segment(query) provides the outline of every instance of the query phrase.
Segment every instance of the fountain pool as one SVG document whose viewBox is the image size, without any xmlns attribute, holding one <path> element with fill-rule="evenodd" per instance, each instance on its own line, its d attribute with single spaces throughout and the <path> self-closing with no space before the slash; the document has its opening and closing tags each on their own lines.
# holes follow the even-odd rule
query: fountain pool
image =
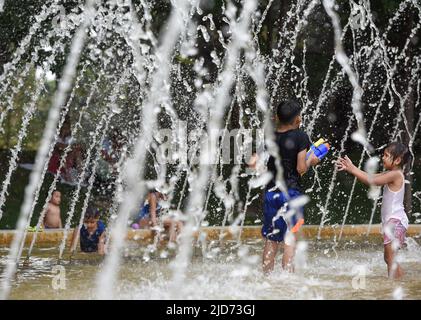
<svg viewBox="0 0 421 320">
<path fill-rule="evenodd" d="M 228 241 L 221 243 L 217 241 L 209 241 L 204 252 L 201 247 L 195 247 L 191 264 L 188 269 L 186 279 L 176 298 L 168 288 L 171 277 L 171 265 L 175 252 L 168 252 L 166 248 L 159 248 L 154 252 L 148 252 L 149 246 L 140 246 L 135 242 L 129 242 L 121 264 L 121 273 L 114 289 L 114 299 L 217 299 L 395 299 L 421 299 L 421 237 L 409 237 L 409 246 L 400 252 L 399 259 L 406 272 L 404 279 L 400 281 L 387 280 L 381 240 L 379 236 L 357 236 L 341 242 L 335 247 L 332 239 L 301 241 L 299 247 L 307 246 L 305 251 L 298 250 L 296 261 L 296 272 L 293 274 L 282 271 L 278 262 L 272 275 L 266 276 L 261 271 L 261 252 L 263 245 L 263 239 L 248 239 L 239 247 L 236 242 Z M 80 253 L 74 256 L 72 261 L 64 260 L 58 267 L 56 254 L 58 246 L 44 246 L 35 249 L 28 265 L 19 269 L 11 290 L 10 299 L 96 299 L 95 284 L 97 273 L 104 261 L 101 256 Z M 6 248 L 0 250 L 0 259 L 2 268 L 8 252 Z M 59 282 L 62 274 L 65 278 L 65 282 Z"/>
<path fill-rule="evenodd" d="M 5 33 L 7 52 L 0 51 L 0 227 L 11 231 L 0 231 L 0 299 L 392 299 L 421 299 L 421 240 L 411 233 L 409 246 L 397 256 L 407 274 L 402 281 L 387 281 L 381 237 L 369 230 L 379 221 L 380 194 L 377 188 L 362 189 L 355 179 L 339 172 L 333 161 L 348 154 L 359 168 L 381 173 L 378 161 L 384 147 L 393 140 L 406 144 L 413 158 L 406 168 L 406 211 L 412 227 L 421 222 L 420 172 L 421 30 L 421 6 L 419 0 L 381 1 L 359 0 L 227 0 L 223 1 L 199 0 L 109 0 L 36 0 L 33 7 L 19 6 L 13 0 L 0 1 L 0 27 Z M 258 237 L 203 240 L 193 247 L 196 231 L 203 227 L 243 230 L 261 223 L 263 189 L 271 178 L 269 172 L 250 170 L 247 163 L 254 152 L 276 158 L 278 187 L 286 192 L 279 151 L 274 139 L 273 111 L 281 101 L 293 98 L 302 106 L 302 128 L 313 142 L 326 137 L 332 148 L 326 160 L 303 177 L 301 204 L 308 203 L 305 222 L 316 225 L 317 232 L 298 245 L 296 274 L 283 273 L 279 267 L 268 277 L 261 273 L 262 240 Z M 169 197 L 161 203 L 168 216 L 185 223 L 177 249 L 144 245 L 124 239 L 149 190 L 161 190 Z M 86 211 L 92 207 L 98 209 L 107 225 L 107 239 L 111 239 L 106 258 L 76 254 L 70 262 L 65 249 L 73 228 L 82 228 Z M 63 190 L 63 195 L 59 241 L 36 241 L 51 234 L 40 229 L 55 188 Z M 359 236 L 347 238 L 346 230 L 351 222 L 369 226 Z M 321 236 L 328 228 L 336 228 L 327 240 Z M 17 33 L 16 25 L 25 27 Z"/>
</svg>

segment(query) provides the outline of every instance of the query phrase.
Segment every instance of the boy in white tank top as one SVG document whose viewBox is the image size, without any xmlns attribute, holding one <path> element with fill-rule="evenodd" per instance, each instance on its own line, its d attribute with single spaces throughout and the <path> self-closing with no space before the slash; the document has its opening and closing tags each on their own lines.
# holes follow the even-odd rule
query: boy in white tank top
<svg viewBox="0 0 421 320">
<path fill-rule="evenodd" d="M 404 208 L 405 178 L 403 172 L 403 166 L 409 161 L 409 151 L 407 147 L 401 143 L 397 142 L 393 142 L 386 147 L 382 158 L 384 167 L 386 171 L 382 173 L 376 174 L 370 176 L 365 172 L 356 167 L 347 156 L 338 159 L 337 166 L 339 171 L 346 171 L 354 176 L 366 185 L 370 185 L 383 186 L 383 197 L 381 211 L 382 226 L 384 243 L 384 258 L 388 268 L 388 274 L 390 278 L 397 279 L 403 277 L 403 271 L 401 267 L 397 262 L 395 258 L 395 252 L 404 245 L 405 241 L 406 232 L 408 228 L 408 219 Z"/>
</svg>

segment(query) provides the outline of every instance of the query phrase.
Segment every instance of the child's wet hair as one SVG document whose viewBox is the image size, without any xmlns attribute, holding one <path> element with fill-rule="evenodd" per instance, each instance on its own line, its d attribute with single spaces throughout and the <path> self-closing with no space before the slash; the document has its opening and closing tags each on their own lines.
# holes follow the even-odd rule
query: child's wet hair
<svg viewBox="0 0 421 320">
<path fill-rule="evenodd" d="M 281 124 L 291 124 L 298 115 L 300 115 L 301 111 L 301 107 L 299 103 L 297 101 L 293 100 L 286 100 L 288 101 L 284 101 L 280 102 L 277 108 L 277 116 Z"/>
<path fill-rule="evenodd" d="M 396 141 L 389 144 L 384 150 L 389 152 L 392 158 L 392 162 L 399 158 L 401 158 L 400 168 L 404 166 L 408 163 L 410 159 L 410 154 L 409 149 L 405 144 Z"/>
<path fill-rule="evenodd" d="M 167 194 L 165 192 L 158 188 L 155 188 L 149 192 L 156 193 L 160 194 L 164 196 Z"/>
<path fill-rule="evenodd" d="M 84 220 L 98 219 L 100 216 L 100 212 L 97 208 L 89 207 L 86 212 L 84 218 Z"/>
<path fill-rule="evenodd" d="M 57 189 L 56 189 L 52 191 L 54 192 L 51 193 L 51 198 L 50 196 L 49 201 L 50 203 L 54 201 L 54 194 L 58 192 L 61 196 L 61 192 Z"/>
</svg>

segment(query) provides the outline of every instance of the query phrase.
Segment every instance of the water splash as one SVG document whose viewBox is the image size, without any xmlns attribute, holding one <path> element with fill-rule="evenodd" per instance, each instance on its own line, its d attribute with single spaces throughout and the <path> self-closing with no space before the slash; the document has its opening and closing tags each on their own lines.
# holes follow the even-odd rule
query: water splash
<svg viewBox="0 0 421 320">
<path fill-rule="evenodd" d="M 97 297 L 111 298 L 120 266 L 119 252 L 125 250 L 123 238 L 129 216 L 133 214 L 149 184 L 165 189 L 170 195 L 165 207 L 171 214 L 188 213 L 180 216 L 188 222 L 172 274 L 170 296 L 180 288 L 180 283 L 190 269 L 190 258 L 196 248 L 191 248 L 192 233 L 199 231 L 198 241 L 204 256 L 217 257 L 224 242 L 208 244 L 200 228 L 219 215 L 238 241 L 232 256 L 239 255 L 243 268 L 232 276 L 243 278 L 249 276 L 248 253 L 241 239 L 241 232 L 251 205 L 259 196 L 252 193 L 263 188 L 269 177 L 265 174 L 250 174 L 243 164 L 236 164 L 225 171 L 223 143 L 212 141 L 218 134 L 211 133 L 209 125 L 216 121 L 218 128 L 229 128 L 238 122 L 240 128 L 234 140 L 239 152 L 235 156 L 239 163 L 247 157 L 250 140 L 241 138 L 246 129 L 259 130 L 260 140 L 266 142 L 268 154 L 276 156 L 278 151 L 273 139 L 273 127 L 270 113 L 276 99 L 287 97 L 287 86 L 303 104 L 303 123 L 310 138 L 320 134 L 319 123 L 326 121 L 329 104 L 340 94 L 349 81 L 353 86 L 352 115 L 344 114 L 348 124 L 342 136 L 336 137 L 334 155 L 343 154 L 356 118 L 360 130 L 352 136 L 365 146 L 359 159 L 361 168 L 366 155 L 373 156 L 366 143 L 377 143 L 374 133 L 388 112 L 396 112 L 397 117 L 389 124 L 391 139 L 409 135 L 411 153 L 415 155 L 414 145 L 421 121 L 417 122 L 412 131 L 404 110 L 405 104 L 420 88 L 418 56 L 407 60 L 412 41 L 419 30 L 419 24 L 415 23 L 403 48 L 399 50 L 392 48 L 388 35 L 404 13 L 413 8 L 421 10 L 416 0 L 404 0 L 389 21 L 384 32 L 375 25 L 369 1 L 349 2 L 350 14 L 347 23 L 341 31 L 331 0 L 323 3 L 335 27 L 336 52 L 328 65 L 320 93 L 311 96 L 310 39 L 306 33 L 309 20 L 318 15 L 320 1 L 304 0 L 293 3 L 283 20 L 274 48 L 268 56 L 263 55 L 260 36 L 264 31 L 262 26 L 270 11 L 276 8 L 276 2 L 271 0 L 247 17 L 248 25 L 240 25 L 239 13 L 246 8 L 230 4 L 221 8 L 222 22 L 206 11 L 204 2 L 172 3 L 180 10 L 177 29 L 164 31 L 160 38 L 153 34 L 153 4 L 143 0 L 135 4 L 130 1 L 113 1 L 106 5 L 99 5 L 92 27 L 88 31 L 87 50 L 82 53 L 81 62 L 103 60 L 103 65 L 98 65 L 99 74 L 107 72 L 107 78 L 99 82 L 94 99 L 78 110 L 78 79 L 89 82 L 91 78 L 83 72 L 78 75 L 69 98 L 55 127 L 58 135 L 64 115 L 74 106 L 81 117 L 85 113 L 105 111 L 92 111 L 105 103 L 103 83 L 110 81 L 122 97 L 136 98 L 111 108 L 115 114 L 108 125 L 123 127 L 128 138 L 124 156 L 119 163 L 120 170 L 109 214 L 114 218 L 107 231 L 111 252 L 98 279 Z M 14 107 L 15 101 L 33 67 L 41 63 L 46 72 L 56 65 L 54 61 L 79 26 L 83 10 L 77 15 L 65 14 L 57 1 L 49 3 L 51 8 L 44 7 L 2 74 L 0 125 Z M 334 196 L 338 182 L 336 170 L 316 170 L 314 183 L 308 192 L 321 213 L 321 228 L 330 221 L 333 208 L 343 206 Z M 41 92 L 31 95 L 10 160 L 0 199 L 1 208 L 5 203 L 18 156 L 35 108 L 30 104 L 43 94 L 41 87 L 33 87 Z M 71 134 L 90 131 L 88 157 L 82 165 L 84 169 L 96 166 L 98 154 L 97 143 L 102 139 L 104 122 L 100 121 L 84 128 L 80 117 Z M 80 186 L 86 175 L 81 174 L 71 200 L 65 231 L 59 255 L 62 259 L 65 242 L 81 191 Z M 208 137 L 214 148 L 208 153 L 196 154 L 202 147 L 200 137 L 194 141 L 182 138 L 195 130 L 209 131 Z M 163 150 L 165 142 L 154 130 L 162 127 L 168 130 L 168 141 L 182 148 L 175 154 L 167 156 Z M 145 155 L 140 153 L 150 153 L 153 159 L 152 170 L 156 176 L 150 183 L 137 176 L 144 174 Z M 399 88 L 398 69 L 401 65 L 412 69 L 412 81 L 403 88 Z M 40 173 L 27 224 L 32 216 L 45 177 L 45 170 Z M 339 240 L 353 203 L 355 180 L 346 203 Z M 80 228 L 91 193 L 95 175 L 91 174 L 78 228 Z M 158 247 L 156 238 L 143 257 L 152 264 Z M 36 37 L 44 21 L 53 17 L 54 27 L 40 37 Z M 281 159 L 277 157 L 278 172 L 277 181 L 282 190 L 287 189 L 282 175 Z M 204 42 L 210 49 L 208 60 L 201 56 L 197 46 Z M 377 207 L 377 194 L 372 193 L 374 200 L 369 225 L 370 230 Z M 59 179 L 57 174 L 50 186 L 44 209 Z M 123 118 L 131 103 L 136 113 L 133 119 Z M 349 56 L 345 56 L 341 43 L 353 44 Z M 367 134 L 363 125 L 362 111 L 371 124 Z M 26 235 L 21 240 L 16 260 L 21 256 Z M 299 294 L 309 296 L 308 284 L 304 284 Z M 35 232 L 27 257 L 32 253 L 38 232 Z M 118 62 L 126 58 L 133 62 L 120 68 Z M 51 53 L 48 59 L 39 54 L 46 49 Z M 70 149 L 66 149 L 60 162 L 62 166 Z M 26 61 L 23 54 L 29 50 L 32 54 Z M 333 253 L 339 244 L 335 235 Z M 96 87 L 90 87 L 89 95 L 93 96 Z M 168 258 L 168 252 L 162 252 L 162 259 Z M 182 209 L 186 197 L 188 210 Z M 46 44 L 57 38 L 51 48 Z M 223 131 L 222 140 L 230 134 Z M 204 163 L 216 159 L 210 166 Z M 353 20 L 360 14 L 361 21 Z M 164 42 L 170 34 L 174 37 Z"/>
<path fill-rule="evenodd" d="M 22 240 L 25 226 L 26 227 L 36 183 L 39 180 L 43 164 L 46 160 L 48 150 L 48 146 L 53 136 L 55 126 L 59 116 L 59 108 L 63 104 L 67 92 L 70 88 L 75 71 L 86 36 L 86 28 L 89 26 L 90 20 L 94 13 L 93 5 L 92 1 L 88 0 L 85 10 L 86 16 L 84 22 L 75 35 L 65 69 L 56 94 L 53 105 L 49 113 L 49 117 L 42 141 L 36 159 L 34 169 L 31 174 L 29 184 L 25 190 L 25 199 L 22 205 L 20 217 L 17 224 L 17 232 L 13 240 L 6 268 L 3 273 L 2 282 L 2 290 L 0 298 L 4 300 L 8 297 L 10 290 L 10 280 L 14 275 L 16 268 L 16 260 L 19 248 L 19 245 Z"/>
</svg>

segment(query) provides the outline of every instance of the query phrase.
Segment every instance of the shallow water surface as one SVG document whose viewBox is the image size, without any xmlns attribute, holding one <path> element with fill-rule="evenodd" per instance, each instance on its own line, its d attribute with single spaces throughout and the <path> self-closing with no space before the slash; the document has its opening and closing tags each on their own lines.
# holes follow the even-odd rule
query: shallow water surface
<svg viewBox="0 0 421 320">
<path fill-rule="evenodd" d="M 410 238 L 408 248 L 400 251 L 398 258 L 406 274 L 402 281 L 387 280 L 381 239 L 374 238 L 361 241 L 346 240 L 335 245 L 332 241 L 299 242 L 296 260 L 296 271 L 293 275 L 280 269 L 280 254 L 274 272 L 268 276 L 262 275 L 261 266 L 262 240 L 249 240 L 240 246 L 227 242 L 221 244 L 215 241 L 208 243 L 206 250 L 196 246 L 193 259 L 182 287 L 174 289 L 172 285 L 172 264 L 174 252 L 161 248 L 151 252 L 151 247 L 130 243 L 125 251 L 120 274 L 120 278 L 115 288 L 114 295 L 115 299 L 421 299 L 421 240 Z M 37 248 L 28 264 L 19 268 L 10 296 L 11 299 L 95 299 L 96 277 L 102 266 L 103 258 L 95 254 L 77 254 L 71 261 L 65 260 L 57 265 L 58 247 Z M 5 257 L 8 249 L 0 249 L 0 267 L 4 269 Z"/>
</svg>

